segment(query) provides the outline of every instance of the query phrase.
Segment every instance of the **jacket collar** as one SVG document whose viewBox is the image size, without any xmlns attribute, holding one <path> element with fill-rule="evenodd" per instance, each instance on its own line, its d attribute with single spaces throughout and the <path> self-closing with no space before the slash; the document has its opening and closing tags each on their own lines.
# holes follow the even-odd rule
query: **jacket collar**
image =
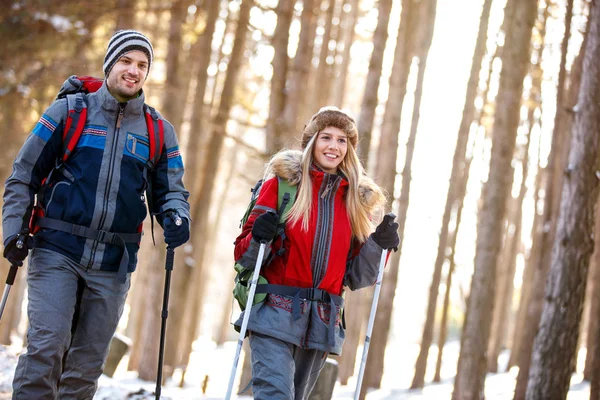
<svg viewBox="0 0 600 400">
<path fill-rule="evenodd" d="M 301 165 L 302 157 L 302 152 L 298 150 L 283 150 L 278 153 L 272 158 L 266 171 L 288 181 L 290 185 L 296 185 L 300 182 L 302 175 L 302 169 Z M 372 194 L 380 191 L 372 180 L 360 177 L 358 184 L 358 192 L 360 204 L 369 209 L 377 206 L 378 197 Z M 326 173 L 315 168 L 311 168 L 310 172 L 312 176 L 322 180 Z M 341 180 L 340 186 L 348 187 L 349 184 L 345 177 L 338 175 Z M 326 174 L 332 176 L 337 176 L 335 175 Z"/>
<path fill-rule="evenodd" d="M 312 164 L 310 169 L 310 173 L 314 180 L 320 183 L 328 178 L 328 182 L 336 183 L 341 180 L 339 187 L 342 188 L 349 186 L 349 184 L 346 177 L 340 172 L 336 174 L 331 174 L 324 171 L 321 168 L 314 164 Z"/>
<path fill-rule="evenodd" d="M 117 113 L 119 110 L 119 103 L 113 95 L 109 91 L 105 79 L 100 89 L 96 93 L 99 103 L 105 111 Z M 143 114 L 143 108 L 145 100 L 145 96 L 143 90 L 142 90 L 137 98 L 129 100 L 126 104 L 124 111 L 124 116 L 135 116 Z"/>
</svg>

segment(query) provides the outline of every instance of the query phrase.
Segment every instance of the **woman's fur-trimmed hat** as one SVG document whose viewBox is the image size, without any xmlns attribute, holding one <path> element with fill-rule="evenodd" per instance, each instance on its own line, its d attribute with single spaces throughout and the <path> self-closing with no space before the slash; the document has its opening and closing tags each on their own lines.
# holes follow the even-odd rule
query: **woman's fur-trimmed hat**
<svg viewBox="0 0 600 400">
<path fill-rule="evenodd" d="M 325 106 L 312 116 L 307 124 L 304 128 L 302 134 L 301 145 L 304 150 L 313 136 L 329 126 L 337 128 L 343 131 L 347 136 L 350 144 L 356 149 L 358 142 L 358 132 L 356 124 L 353 118 L 345 112 L 334 106 Z"/>
</svg>

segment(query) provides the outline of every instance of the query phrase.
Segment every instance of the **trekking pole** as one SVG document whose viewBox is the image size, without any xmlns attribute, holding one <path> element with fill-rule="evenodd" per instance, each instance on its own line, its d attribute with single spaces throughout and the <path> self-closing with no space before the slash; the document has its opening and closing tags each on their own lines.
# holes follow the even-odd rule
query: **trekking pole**
<svg viewBox="0 0 600 400">
<path fill-rule="evenodd" d="M 379 297 L 381 289 L 382 282 L 385 264 L 387 256 L 390 250 L 383 249 L 380 260 L 378 274 L 374 293 L 372 303 L 367 329 L 361 362 L 354 398 L 354 400 L 358 400 L 359 398 L 366 365 L 373 327 L 378 304 Z M 384 216 L 384 221 L 389 225 L 391 225 L 396 217 L 393 213 L 389 213 Z"/>
<path fill-rule="evenodd" d="M 155 393 L 155 399 L 159 400 L 161 396 L 162 376 L 164 349 L 166 333 L 166 323 L 168 315 L 168 306 L 170 289 L 171 273 L 173 269 L 174 261 L 174 248 L 167 246 L 166 252 L 166 260 L 165 267 L 166 271 L 165 280 L 163 302 L 161 317 L 162 318 L 159 351 L 157 378 Z M 181 218 L 174 212 L 167 213 L 167 218 L 172 218 L 176 226 L 180 226 L 182 222 Z"/>
<path fill-rule="evenodd" d="M 11 264 L 8 275 L 7 275 L 5 288 L 3 293 L 2 300 L 0 304 L 0 322 L 1 322 L 4 310 L 9 294 L 11 288 L 14 283 L 18 269 L 18 265 Z M 24 240 L 21 234 L 16 242 L 16 246 L 18 249 L 22 249 L 24 245 Z"/>
<path fill-rule="evenodd" d="M 227 393 L 225 399 L 228 400 L 231 398 L 232 390 L 242 347 L 250 315 L 250 312 L 254 301 L 254 297 L 261 267 L 267 243 L 264 241 L 261 242 L 255 268 L 252 275 L 251 285 L 249 291 L 247 303 L 238 340 L 234 361 L 230 375 L 229 383 Z"/>
</svg>

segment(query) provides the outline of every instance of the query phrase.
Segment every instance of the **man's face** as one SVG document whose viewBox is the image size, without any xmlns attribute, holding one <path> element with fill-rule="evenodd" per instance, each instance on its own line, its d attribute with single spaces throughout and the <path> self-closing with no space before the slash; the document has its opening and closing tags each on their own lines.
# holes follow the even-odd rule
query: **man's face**
<svg viewBox="0 0 600 400">
<path fill-rule="evenodd" d="M 148 71 L 148 58 L 144 52 L 137 50 L 133 50 L 121 56 L 111 69 L 107 78 L 107 85 L 110 92 L 119 102 L 125 102 L 136 97 L 144 84 Z"/>
</svg>

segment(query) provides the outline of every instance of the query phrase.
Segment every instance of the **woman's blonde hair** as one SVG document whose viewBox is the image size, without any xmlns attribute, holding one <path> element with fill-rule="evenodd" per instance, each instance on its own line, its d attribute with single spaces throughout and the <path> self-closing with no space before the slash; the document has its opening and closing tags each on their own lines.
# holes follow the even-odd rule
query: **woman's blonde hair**
<svg viewBox="0 0 600 400">
<path fill-rule="evenodd" d="M 346 155 L 338 167 L 350 184 L 346 196 L 346 207 L 350 222 L 353 236 L 361 242 L 365 241 L 373 230 L 371 219 L 385 201 L 385 196 L 382 190 L 366 174 L 356 152 L 356 147 L 358 143 L 358 131 L 354 119 L 347 114 L 335 107 L 324 107 L 313 115 L 303 130 L 301 142 L 302 146 L 301 174 L 300 185 L 295 202 L 286 218 L 292 223 L 296 223 L 301 220 L 303 229 L 307 231 L 312 202 L 312 182 L 309 171 L 313 162 L 313 147 L 319 132 L 328 127 L 334 127 L 343 131 L 347 136 L 350 146 L 348 146 Z M 366 184 L 371 190 L 367 193 L 362 193 L 363 197 L 367 196 L 366 202 L 360 201 L 359 184 Z"/>
</svg>

